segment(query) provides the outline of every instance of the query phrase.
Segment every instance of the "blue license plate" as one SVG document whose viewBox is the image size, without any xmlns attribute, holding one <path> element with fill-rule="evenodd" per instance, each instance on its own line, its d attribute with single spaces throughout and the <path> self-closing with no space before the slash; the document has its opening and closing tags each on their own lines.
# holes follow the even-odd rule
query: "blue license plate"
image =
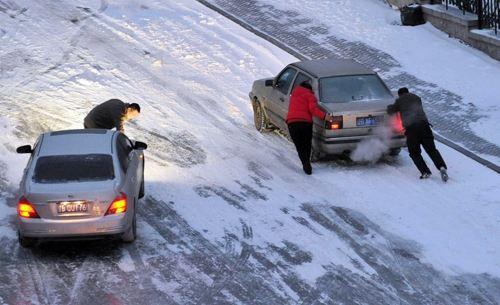
<svg viewBox="0 0 500 305">
<path fill-rule="evenodd" d="M 375 126 L 379 124 L 383 119 L 383 117 L 381 116 L 374 116 L 376 117 L 369 116 L 371 117 L 360 117 L 356 118 L 356 126 L 358 127 Z"/>
</svg>

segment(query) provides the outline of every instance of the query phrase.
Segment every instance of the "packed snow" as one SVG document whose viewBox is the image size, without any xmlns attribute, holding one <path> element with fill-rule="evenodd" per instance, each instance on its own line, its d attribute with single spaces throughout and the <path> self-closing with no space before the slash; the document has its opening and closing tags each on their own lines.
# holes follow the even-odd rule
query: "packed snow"
<svg viewBox="0 0 500 305">
<path fill-rule="evenodd" d="M 253 115 L 248 93 L 254 80 L 274 75 L 295 58 L 192 0 L 47 1 L 11 0 L 0 1 L 0 192 L 0 244 L 4 244 L 0 268 L 3 274 L 17 274 L 1 285 L 0 302 L 23 297 L 12 293 L 22 281 L 16 282 L 20 263 L 11 258 L 27 259 L 29 270 L 39 270 L 32 278 L 35 296 L 27 295 L 28 303 L 68 303 L 87 300 L 77 287 L 88 287 L 97 297 L 106 292 L 104 301 L 135 300 L 127 289 L 117 292 L 112 288 L 119 284 L 145 291 L 145 303 L 200 303 L 263 304 L 276 297 L 284 304 L 306 303 L 307 284 L 322 292 L 314 298 L 325 299 L 336 290 L 324 282 L 331 274 L 353 279 L 354 285 L 372 285 L 389 300 L 405 300 L 406 304 L 417 304 L 404 294 L 414 288 L 416 295 L 450 289 L 455 280 L 472 290 L 467 277 L 477 279 L 490 303 L 499 302 L 500 254 L 500 175 L 445 146 L 437 145 L 449 166 L 450 181 L 445 185 L 434 170 L 433 178 L 422 182 L 405 149 L 399 157 L 371 164 L 346 164 L 339 161 L 314 163 L 312 176 L 303 175 L 293 144 L 276 133 L 258 133 L 253 126 Z M 138 119 L 125 125 L 127 135 L 150 144 L 146 154 L 146 198 L 141 204 L 136 244 L 110 253 L 103 249 L 105 261 L 86 248 L 63 255 L 46 248 L 17 253 L 14 197 L 28 157 L 14 154 L 16 145 L 31 144 L 42 131 L 79 128 L 91 107 L 111 98 L 140 103 L 142 111 Z M 442 33 L 425 26 L 415 40 L 404 40 L 407 46 L 428 40 L 432 47 L 413 49 L 410 55 L 397 48 L 407 30 L 390 25 L 395 13 L 389 12 L 376 1 L 359 0 L 367 5 L 356 12 L 358 1 L 338 1 L 337 10 L 331 10 L 327 0 L 316 0 L 300 6 L 318 19 L 338 20 L 337 31 L 362 38 L 396 56 L 414 73 L 462 93 L 496 119 L 500 111 L 493 101 L 500 96 L 495 81 L 500 79 L 500 64 L 453 42 L 446 42 Z M 243 278 L 267 285 L 262 295 L 255 297 Z M 460 66 L 467 79 L 450 68 L 467 53 L 474 55 Z M 476 130 L 500 143 L 488 122 Z M 213 262 L 208 258 L 196 257 L 200 252 L 222 261 L 204 269 L 195 262 Z M 385 281 L 390 272 L 401 275 L 406 287 L 397 287 L 400 278 Z M 385 20 L 374 35 L 372 24 L 360 20 Z M 340 17 L 344 13 L 359 21 L 353 28 Z M 81 258 L 81 263 L 57 265 L 69 257 Z M 441 296 L 446 304 L 454 304 L 455 294 Z M 286 5 L 297 6 L 304 1 L 289 0 Z M 45 283 L 45 293 L 39 293 L 37 283 Z M 66 279 L 57 270 L 70 268 Z M 105 282 L 93 284 L 93 277 Z M 223 281 L 217 274 L 227 274 Z"/>
</svg>

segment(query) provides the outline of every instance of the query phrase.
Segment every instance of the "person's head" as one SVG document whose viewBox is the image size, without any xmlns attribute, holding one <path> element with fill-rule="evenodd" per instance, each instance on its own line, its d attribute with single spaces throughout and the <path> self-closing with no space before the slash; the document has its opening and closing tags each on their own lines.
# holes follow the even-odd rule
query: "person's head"
<svg viewBox="0 0 500 305">
<path fill-rule="evenodd" d="M 305 80 L 307 81 L 303 81 L 300 85 L 300 86 L 310 90 L 312 90 L 312 88 L 311 84 L 309 80 Z"/>
<path fill-rule="evenodd" d="M 399 89 L 398 92 L 398 96 L 400 97 L 405 94 L 409 93 L 409 92 L 408 88 L 404 87 L 403 87 Z"/>
<path fill-rule="evenodd" d="M 137 117 L 139 114 L 141 110 L 139 104 L 135 103 L 131 103 L 133 104 L 128 104 L 127 107 L 125 115 L 125 119 L 127 120 L 131 120 Z"/>
</svg>

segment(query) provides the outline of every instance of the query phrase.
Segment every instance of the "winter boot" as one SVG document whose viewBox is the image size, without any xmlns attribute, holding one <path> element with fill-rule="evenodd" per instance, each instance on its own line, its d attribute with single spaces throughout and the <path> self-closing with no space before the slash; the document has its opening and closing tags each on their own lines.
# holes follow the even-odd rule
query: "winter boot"
<svg viewBox="0 0 500 305">
<path fill-rule="evenodd" d="M 441 179 L 445 182 L 447 182 L 449 178 L 448 174 L 447 173 L 447 169 L 445 167 L 441 167 L 440 169 Z"/>
<path fill-rule="evenodd" d="M 420 177 L 420 179 L 425 179 L 430 178 L 431 174 L 432 173 L 423 173 Z"/>
<path fill-rule="evenodd" d="M 306 164 L 303 164 L 303 170 L 307 175 L 311 175 L 312 173 L 312 168 L 310 163 Z"/>
</svg>

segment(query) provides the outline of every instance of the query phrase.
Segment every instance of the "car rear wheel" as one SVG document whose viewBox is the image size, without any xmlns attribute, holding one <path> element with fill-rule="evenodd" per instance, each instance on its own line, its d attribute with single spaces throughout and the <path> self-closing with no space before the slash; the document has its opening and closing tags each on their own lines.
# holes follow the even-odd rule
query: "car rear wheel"
<svg viewBox="0 0 500 305">
<path fill-rule="evenodd" d="M 311 154 L 310 161 L 313 163 L 320 161 L 323 157 L 323 154 L 319 151 L 317 150 L 313 147 L 311 150 Z"/>
<path fill-rule="evenodd" d="M 138 196 L 139 199 L 143 198 L 145 194 L 144 191 L 144 179 L 143 177 L 141 184 Z"/>
<path fill-rule="evenodd" d="M 136 214 L 134 209 L 134 214 L 131 226 L 130 227 L 123 235 L 122 237 L 122 241 L 126 243 L 132 243 L 136 238 L 137 231 L 136 218 Z"/>
<path fill-rule="evenodd" d="M 139 192 L 138 197 L 140 199 L 144 197 L 145 193 L 144 171 L 145 167 L 144 166 L 145 162 L 143 158 L 143 163 L 142 167 L 143 169 L 142 174 L 142 178 Z"/>
<path fill-rule="evenodd" d="M 35 238 L 24 237 L 22 236 L 18 233 L 18 240 L 20 245 L 24 248 L 28 248 L 32 247 L 36 245 L 37 241 Z"/>
<path fill-rule="evenodd" d="M 264 110 L 261 104 L 258 100 L 254 100 L 253 102 L 254 118 L 254 123 L 256 128 L 259 132 L 263 132 L 264 131 L 268 128 L 269 122 L 264 112 Z"/>
</svg>

